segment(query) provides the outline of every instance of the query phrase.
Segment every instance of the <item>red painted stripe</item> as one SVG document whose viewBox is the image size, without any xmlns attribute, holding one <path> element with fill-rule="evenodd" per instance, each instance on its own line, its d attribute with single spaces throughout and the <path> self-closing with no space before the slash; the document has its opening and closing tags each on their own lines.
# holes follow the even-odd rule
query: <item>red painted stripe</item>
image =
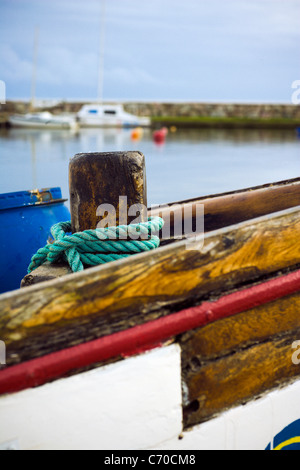
<svg viewBox="0 0 300 470">
<path fill-rule="evenodd" d="M 129 357 L 138 353 L 160 346 L 163 341 L 192 329 L 200 327 L 217 320 L 239 313 L 300 291 L 300 271 L 224 296 L 215 302 L 206 302 L 197 307 L 193 307 L 165 317 L 132 328 L 127 330 L 67 349 L 5 369 L 0 372 L 0 394 L 10 393 L 41 385 L 61 377 L 75 370 L 115 357 Z"/>
</svg>

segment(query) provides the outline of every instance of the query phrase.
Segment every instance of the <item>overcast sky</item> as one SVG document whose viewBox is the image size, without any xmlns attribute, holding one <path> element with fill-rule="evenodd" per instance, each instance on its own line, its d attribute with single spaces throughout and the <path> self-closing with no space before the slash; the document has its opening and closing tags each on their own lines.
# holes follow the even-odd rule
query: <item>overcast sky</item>
<svg viewBox="0 0 300 470">
<path fill-rule="evenodd" d="M 290 102 L 292 81 L 300 79 L 300 0 L 106 0 L 104 74 L 104 99 L 174 100 L 262 102 Z M 43 98 L 84 99 L 97 99 L 101 9 L 102 0 L 0 0 L 0 79 L 6 82 L 7 98 L 29 98 L 31 92 L 34 34 L 35 28 L 39 27 L 39 48 L 37 74 L 37 97 Z"/>
</svg>

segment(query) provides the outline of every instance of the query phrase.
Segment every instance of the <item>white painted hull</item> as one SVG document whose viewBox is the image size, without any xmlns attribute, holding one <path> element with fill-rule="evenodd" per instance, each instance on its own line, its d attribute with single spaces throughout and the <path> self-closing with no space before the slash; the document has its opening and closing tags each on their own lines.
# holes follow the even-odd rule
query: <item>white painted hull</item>
<svg viewBox="0 0 300 470">
<path fill-rule="evenodd" d="M 12 116 L 9 118 L 9 122 L 12 127 L 19 128 L 31 129 L 56 130 L 67 130 L 71 129 L 72 130 L 78 128 L 78 124 L 75 120 L 63 119 L 55 118 L 57 119 L 36 119 L 28 117 L 24 116 Z"/>
<path fill-rule="evenodd" d="M 10 120 L 10 123 L 13 127 L 18 128 L 39 129 L 44 129 L 42 130 L 49 129 L 57 130 L 64 129 L 62 130 L 68 129 L 72 129 L 72 126 L 65 124 L 45 123 L 29 123 L 18 121 Z"/>
<path fill-rule="evenodd" d="M 150 126 L 150 120 L 143 120 L 129 121 L 118 119 L 112 120 L 98 119 L 100 120 L 86 119 L 80 119 L 79 122 L 80 127 L 85 128 L 110 128 L 114 127 L 118 128 L 125 127 L 146 127 Z"/>
<path fill-rule="evenodd" d="M 79 125 L 82 128 L 91 128 L 95 129 L 100 128 L 121 128 L 128 127 L 132 128 L 137 127 L 146 127 L 149 125 L 143 125 L 139 123 L 130 124 L 121 122 L 119 124 L 118 122 L 112 123 L 96 123 L 80 122 Z"/>
<path fill-rule="evenodd" d="M 123 107 L 120 105 L 111 105 L 113 106 L 96 104 L 94 105 L 84 105 L 83 107 L 77 115 L 77 117 L 80 127 L 87 128 L 97 128 L 126 127 L 146 127 L 150 126 L 151 122 L 150 118 L 146 117 L 138 117 L 124 111 Z"/>
<path fill-rule="evenodd" d="M 271 449 L 279 445 L 273 438 L 290 424 L 300 419 L 300 380 L 287 387 L 267 394 L 260 399 L 230 410 L 203 424 L 194 427 L 187 431 L 183 431 L 182 422 L 181 350 L 179 345 L 173 344 L 106 366 L 68 378 L 58 380 L 52 383 L 6 396 L 0 397 L 0 448 L 38 449 L 99 450 L 132 450 L 147 449 L 184 451 L 185 450 L 265 450 L 270 443 Z M 278 447 L 288 445 L 287 441 L 282 443 Z M 293 442 L 297 442 L 296 435 Z"/>
</svg>

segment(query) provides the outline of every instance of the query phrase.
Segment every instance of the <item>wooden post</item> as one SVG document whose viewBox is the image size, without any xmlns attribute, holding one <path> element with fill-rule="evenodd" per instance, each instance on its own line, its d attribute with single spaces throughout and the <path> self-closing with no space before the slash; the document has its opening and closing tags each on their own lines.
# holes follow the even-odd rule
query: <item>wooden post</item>
<svg viewBox="0 0 300 470">
<path fill-rule="evenodd" d="M 78 154 L 70 160 L 69 171 L 70 201 L 72 228 L 73 233 L 91 229 L 95 229 L 99 226 L 126 225 L 134 221 L 144 223 L 147 219 L 147 195 L 145 161 L 144 155 L 139 152 L 116 152 L 114 153 L 96 153 Z M 45 263 L 23 279 L 20 287 L 24 287 L 60 277 L 71 272 L 69 266 L 65 265 L 56 266 Z"/>
<path fill-rule="evenodd" d="M 118 152 L 114 153 L 102 153 L 78 154 L 70 162 L 69 171 L 72 229 L 73 233 L 96 228 L 102 219 L 108 226 L 119 225 L 126 225 L 138 217 L 135 210 L 140 206 L 140 221 L 144 223 L 147 219 L 147 205 L 145 159 L 143 154 L 139 152 Z M 109 205 L 115 210 L 106 214 Z M 132 212 L 128 216 L 128 210 L 134 205 Z"/>
</svg>

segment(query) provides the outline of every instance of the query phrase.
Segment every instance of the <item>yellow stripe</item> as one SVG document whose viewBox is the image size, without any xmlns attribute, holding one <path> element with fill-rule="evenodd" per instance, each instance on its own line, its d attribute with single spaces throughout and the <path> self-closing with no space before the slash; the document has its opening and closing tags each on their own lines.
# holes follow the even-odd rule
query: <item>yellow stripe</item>
<svg viewBox="0 0 300 470">
<path fill-rule="evenodd" d="M 286 447 L 295 443 L 300 443 L 300 436 L 298 436 L 290 439 L 282 443 L 272 450 L 274 450 L 279 451 Z"/>
</svg>

